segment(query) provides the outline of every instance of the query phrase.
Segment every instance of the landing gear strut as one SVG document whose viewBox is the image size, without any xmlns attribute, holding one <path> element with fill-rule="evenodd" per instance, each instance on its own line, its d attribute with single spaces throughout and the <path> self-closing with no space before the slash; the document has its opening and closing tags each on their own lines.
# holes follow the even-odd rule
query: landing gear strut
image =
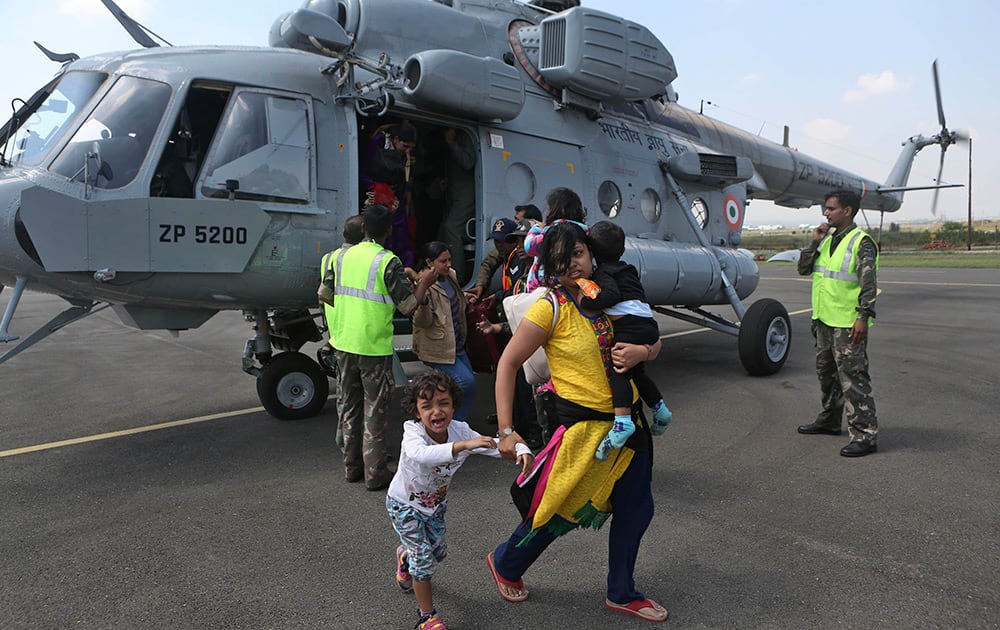
<svg viewBox="0 0 1000 630">
<path fill-rule="evenodd" d="M 321 335 L 314 321 L 316 316 L 308 311 L 269 314 L 265 310 L 245 314 L 247 319 L 254 322 L 255 337 L 247 341 L 243 357 L 243 370 L 257 378 L 257 391 L 261 403 L 268 413 L 281 420 L 295 420 L 313 417 L 322 410 L 329 395 L 329 380 L 320 364 L 298 350 L 308 341 L 321 341 Z M 284 351 L 272 355 L 272 347 Z"/>
<path fill-rule="evenodd" d="M 791 345 L 791 321 L 785 308 L 779 301 L 769 298 L 765 298 L 755 302 L 744 311 L 740 323 L 732 322 L 717 314 L 700 308 L 691 307 L 687 308 L 701 317 L 697 317 L 665 307 L 652 307 L 656 312 L 738 337 L 738 349 L 741 362 L 748 373 L 753 376 L 764 376 L 776 373 L 782 368 L 788 356 Z"/>
</svg>

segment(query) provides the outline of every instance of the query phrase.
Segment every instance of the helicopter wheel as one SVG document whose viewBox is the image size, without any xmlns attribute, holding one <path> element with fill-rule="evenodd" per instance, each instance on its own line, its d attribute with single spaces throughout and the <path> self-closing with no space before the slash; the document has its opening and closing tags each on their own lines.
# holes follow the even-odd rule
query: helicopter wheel
<svg viewBox="0 0 1000 630">
<path fill-rule="evenodd" d="M 312 417 L 319 413 L 326 402 L 329 392 L 329 382 L 319 365 L 304 354 L 296 352 L 286 352 L 277 355 L 262 367 L 257 380 L 257 392 L 262 405 L 273 416 L 281 420 L 297 420 Z"/>
<path fill-rule="evenodd" d="M 738 343 L 739 356 L 744 367 L 751 376 L 764 376 L 773 374 L 779 371 L 788 357 L 791 343 L 791 330 L 790 319 L 786 310 L 781 303 L 773 299 L 767 298 L 754 302 L 747 310 L 741 322 Z"/>
</svg>

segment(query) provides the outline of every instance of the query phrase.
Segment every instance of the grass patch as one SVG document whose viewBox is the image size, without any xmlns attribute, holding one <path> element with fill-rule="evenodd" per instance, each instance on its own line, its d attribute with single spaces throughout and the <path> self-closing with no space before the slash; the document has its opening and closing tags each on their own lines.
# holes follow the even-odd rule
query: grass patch
<svg viewBox="0 0 1000 630">
<path fill-rule="evenodd" d="M 879 260 L 880 267 L 923 267 L 964 268 L 971 269 L 975 268 L 996 269 L 1000 268 L 1000 252 L 941 251 L 943 252 L 881 252 Z"/>
<path fill-rule="evenodd" d="M 937 252 L 881 252 L 879 260 L 879 268 L 904 268 L 908 267 L 925 268 L 934 268 L 1000 269 L 1000 251 L 979 252 L 957 251 L 941 251 Z M 786 266 L 795 264 L 786 262 L 770 262 L 757 261 L 758 266 Z"/>
</svg>

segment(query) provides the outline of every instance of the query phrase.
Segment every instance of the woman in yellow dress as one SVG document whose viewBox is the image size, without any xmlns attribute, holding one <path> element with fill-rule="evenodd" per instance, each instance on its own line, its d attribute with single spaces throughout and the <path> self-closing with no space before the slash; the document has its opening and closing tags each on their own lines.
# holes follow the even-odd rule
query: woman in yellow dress
<svg viewBox="0 0 1000 630">
<path fill-rule="evenodd" d="M 531 475 L 517 479 L 525 496 L 520 503 L 524 519 L 507 540 L 486 557 L 500 595 L 512 603 L 526 600 L 528 592 L 521 577 L 554 539 L 579 527 L 599 528 L 610 517 L 607 608 L 652 621 L 666 621 L 667 610 L 635 589 L 633 574 L 640 541 L 653 516 L 653 502 L 651 486 L 652 444 L 649 428 L 641 414 L 641 403 L 632 406 L 636 430 L 621 449 L 613 450 L 605 462 L 594 455 L 615 421 L 608 375 L 615 366 L 626 368 L 657 356 L 661 345 L 614 344 L 612 323 L 602 312 L 589 312 L 579 307 L 580 285 L 585 284 L 594 269 L 586 233 L 580 224 L 567 221 L 550 226 L 544 238 L 541 261 L 552 290 L 529 309 L 500 360 L 496 380 L 496 400 L 501 453 L 513 460 L 516 443 L 524 441 L 512 428 L 511 408 L 516 370 L 538 347 L 544 347 L 557 397 L 556 414 L 559 425 L 546 447 L 538 455 Z M 558 320 L 553 325 L 554 299 L 559 301 Z"/>
</svg>

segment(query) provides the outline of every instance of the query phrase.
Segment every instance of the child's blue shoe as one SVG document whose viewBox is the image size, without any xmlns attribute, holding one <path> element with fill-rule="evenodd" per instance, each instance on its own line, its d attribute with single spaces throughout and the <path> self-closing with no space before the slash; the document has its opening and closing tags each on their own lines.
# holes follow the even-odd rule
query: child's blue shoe
<svg viewBox="0 0 1000 630">
<path fill-rule="evenodd" d="M 595 453 L 595 458 L 601 461 L 606 461 L 611 451 L 622 447 L 635 430 L 635 426 L 630 416 L 616 416 L 614 423 L 612 428 L 602 441 Z"/>
<path fill-rule="evenodd" d="M 653 408 L 653 422 L 651 428 L 651 433 L 657 436 L 662 434 L 666 429 L 672 419 L 672 413 L 661 399 Z"/>
</svg>

